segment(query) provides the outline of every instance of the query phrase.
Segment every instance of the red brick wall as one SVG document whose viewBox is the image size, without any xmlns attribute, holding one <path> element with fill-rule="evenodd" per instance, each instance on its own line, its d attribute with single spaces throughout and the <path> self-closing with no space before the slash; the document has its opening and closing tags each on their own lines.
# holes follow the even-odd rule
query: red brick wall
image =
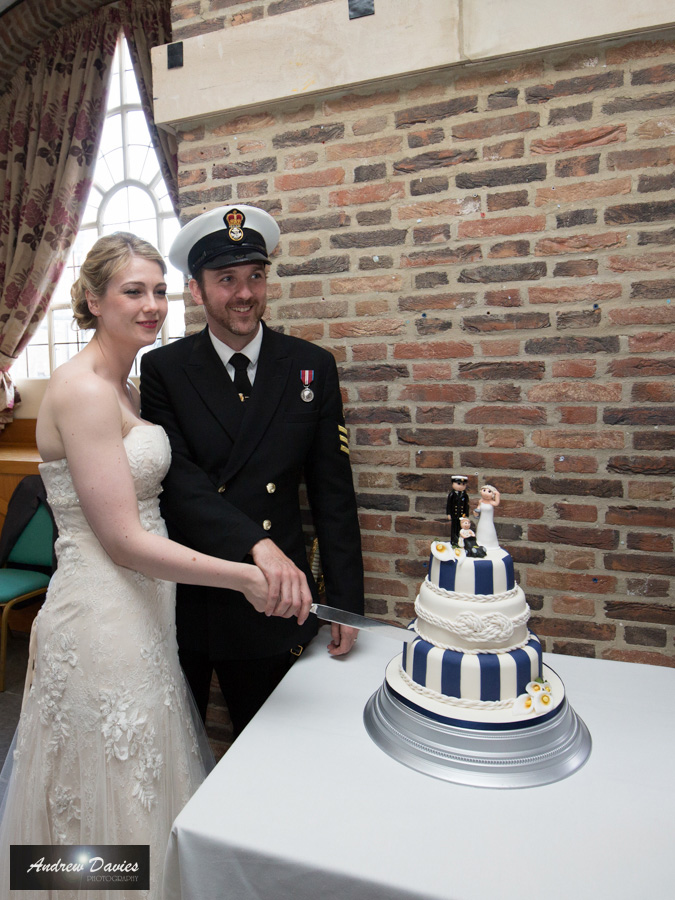
<svg viewBox="0 0 675 900">
<path fill-rule="evenodd" d="M 173 39 L 177 41 L 193 36 L 243 24 L 270 16 L 274 16 L 323 3 L 329 0 L 172 0 Z M 348 4 L 345 0 L 346 16 Z"/>
<path fill-rule="evenodd" d="M 179 135 L 181 199 L 185 220 L 219 202 L 248 202 L 267 208 L 281 223 L 282 239 L 270 280 L 271 325 L 329 347 L 340 367 L 361 516 L 370 614 L 404 621 L 412 617 L 417 586 L 424 575 L 430 539 L 448 534 L 444 512 L 451 471 L 470 474 L 473 501 L 479 480 L 495 483 L 503 495 L 497 523 L 502 543 L 512 554 L 533 612 L 532 625 L 550 651 L 675 666 L 675 601 L 673 595 L 675 330 L 675 32 L 548 52 L 542 56 L 453 69 L 219 119 Z M 194 2 L 174 2 L 174 39 L 311 4 L 294 0 Z M 187 319 L 195 328 L 200 314 L 191 308 Z"/>
</svg>

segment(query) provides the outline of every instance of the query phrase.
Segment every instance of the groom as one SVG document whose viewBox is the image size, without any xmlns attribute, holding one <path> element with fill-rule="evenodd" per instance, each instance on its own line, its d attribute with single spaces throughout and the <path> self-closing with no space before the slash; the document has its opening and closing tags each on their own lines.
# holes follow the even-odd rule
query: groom
<svg viewBox="0 0 675 900">
<path fill-rule="evenodd" d="M 182 229 L 169 252 L 170 261 L 190 278 L 188 287 L 196 303 L 205 307 L 206 329 L 143 356 L 141 367 L 142 416 L 166 429 L 172 447 L 172 464 L 163 483 L 162 511 L 172 538 L 197 550 L 231 560 L 255 562 L 265 574 L 273 592 L 286 599 L 309 587 L 316 600 L 316 587 L 308 565 L 299 495 L 303 479 L 319 544 L 328 604 L 361 613 L 363 609 L 363 570 L 359 528 L 337 370 L 332 354 L 311 343 L 272 331 L 261 321 L 266 308 L 267 269 L 280 234 L 276 221 L 263 210 L 243 205 L 216 208 L 195 218 Z M 176 617 L 180 659 L 201 713 L 205 719 L 212 671 L 216 672 L 237 736 L 317 631 L 318 622 L 313 614 L 300 626 L 297 618 L 267 617 L 256 612 L 240 593 L 178 584 Z M 329 652 L 337 657 L 349 652 L 356 637 L 356 630 L 333 624 Z"/>
</svg>

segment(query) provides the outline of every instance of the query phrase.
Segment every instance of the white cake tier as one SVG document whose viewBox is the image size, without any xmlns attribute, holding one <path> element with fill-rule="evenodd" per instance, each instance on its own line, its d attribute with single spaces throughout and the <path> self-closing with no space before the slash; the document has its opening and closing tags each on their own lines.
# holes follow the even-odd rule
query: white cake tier
<svg viewBox="0 0 675 900">
<path fill-rule="evenodd" d="M 473 595 L 489 595 L 503 593 L 513 588 L 515 584 L 513 561 L 509 553 L 501 548 L 488 549 L 485 558 L 467 557 L 464 551 L 448 551 L 447 545 L 436 543 L 432 546 L 429 566 L 428 581 L 448 591 Z M 444 554 L 436 555 L 438 546 L 444 546 Z"/>
<path fill-rule="evenodd" d="M 422 585 L 415 606 L 417 617 L 415 628 L 422 638 L 439 648 L 474 653 L 488 651 L 506 651 L 525 646 L 528 640 L 527 624 L 530 614 L 524 591 L 515 583 L 512 559 L 506 551 L 500 548 L 489 551 L 485 559 L 468 558 L 463 554 L 442 560 L 431 554 L 429 574 Z"/>
<path fill-rule="evenodd" d="M 509 652 L 468 654 L 451 650 L 443 650 L 424 640 L 419 639 L 405 645 L 402 657 L 401 668 L 409 680 L 421 691 L 463 702 L 494 705 L 510 704 L 518 696 L 525 693 L 527 684 L 541 677 L 542 665 L 542 653 L 540 641 L 533 633 L 529 633 L 525 646 Z"/>
<path fill-rule="evenodd" d="M 522 703 L 516 701 L 504 703 L 484 702 L 467 702 L 439 694 L 410 681 L 402 666 L 402 655 L 391 660 L 387 668 L 385 679 L 391 690 L 407 705 L 438 723 L 470 728 L 491 729 L 534 726 L 559 713 L 565 694 L 561 679 L 545 665 L 541 671 L 550 688 L 550 704 L 545 708 L 530 707 L 530 711 L 525 711 Z"/>
</svg>

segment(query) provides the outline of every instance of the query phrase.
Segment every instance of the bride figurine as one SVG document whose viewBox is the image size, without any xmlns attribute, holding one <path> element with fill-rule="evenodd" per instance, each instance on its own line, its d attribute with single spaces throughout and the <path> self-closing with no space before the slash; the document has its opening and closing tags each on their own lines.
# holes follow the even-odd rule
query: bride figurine
<svg viewBox="0 0 675 900">
<path fill-rule="evenodd" d="M 488 484 L 483 486 L 480 491 L 480 500 L 478 506 L 474 511 L 479 517 L 476 533 L 476 542 L 487 550 L 500 548 L 494 524 L 494 509 L 500 505 L 500 493 L 494 486 Z"/>
</svg>

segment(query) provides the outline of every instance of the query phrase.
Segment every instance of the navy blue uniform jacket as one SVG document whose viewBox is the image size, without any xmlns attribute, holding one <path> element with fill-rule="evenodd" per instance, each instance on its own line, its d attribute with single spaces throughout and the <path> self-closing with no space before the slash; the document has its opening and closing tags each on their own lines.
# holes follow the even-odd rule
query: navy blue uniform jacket
<svg viewBox="0 0 675 900">
<path fill-rule="evenodd" d="M 212 345 L 207 329 L 144 355 L 141 364 L 142 417 L 165 428 L 172 447 L 172 464 L 163 484 L 160 506 L 172 539 L 208 554 L 236 561 L 250 561 L 250 549 L 261 539 L 270 538 L 305 572 L 316 599 L 316 587 L 309 571 L 298 490 L 304 477 L 319 545 L 328 604 L 363 613 L 363 570 L 359 527 L 336 364 L 331 353 L 309 342 L 275 332 L 263 325 L 264 332 L 252 395 L 243 410 L 232 381 Z M 178 645 L 185 649 L 209 649 L 212 659 L 258 658 L 278 654 L 310 639 L 319 627 L 314 615 L 300 628 L 296 618 L 267 617 L 255 610 L 239 592 L 179 584 L 177 595 Z M 312 402 L 302 401 L 301 370 L 314 370 Z"/>
</svg>

